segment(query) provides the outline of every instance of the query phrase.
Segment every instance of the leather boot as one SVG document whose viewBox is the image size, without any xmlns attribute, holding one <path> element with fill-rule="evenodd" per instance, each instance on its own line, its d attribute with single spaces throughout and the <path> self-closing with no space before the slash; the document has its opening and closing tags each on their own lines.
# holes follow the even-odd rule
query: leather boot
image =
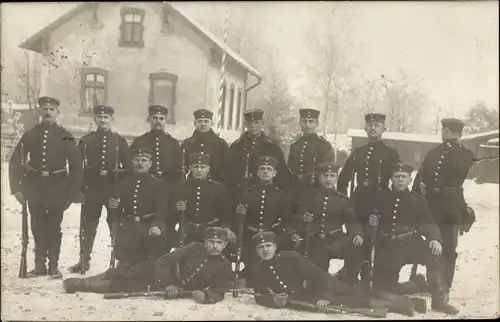
<svg viewBox="0 0 500 322">
<path fill-rule="evenodd" d="M 101 293 L 106 293 L 111 292 L 111 281 L 106 279 L 105 278 L 105 273 L 85 278 L 70 278 L 63 281 L 63 286 L 66 293 L 84 292 Z"/>
<path fill-rule="evenodd" d="M 91 222 L 87 224 L 84 230 L 84 238 L 80 247 L 83 247 L 83 259 L 84 263 L 80 263 L 82 259 L 74 265 L 67 269 L 72 273 L 81 273 L 82 269 L 81 269 L 83 264 L 83 271 L 86 272 L 90 269 L 90 265 L 91 255 L 96 235 L 96 228 L 98 223 Z"/>
<path fill-rule="evenodd" d="M 35 257 L 34 261 L 35 261 L 35 268 L 27 273 L 27 277 L 35 277 L 48 275 L 47 274 L 46 260 L 47 254 L 46 244 L 40 235 L 34 235 L 35 247 L 34 252 Z"/>
<path fill-rule="evenodd" d="M 388 308 L 389 312 L 396 313 L 408 316 L 413 317 L 415 313 L 415 303 L 409 298 L 386 291 L 382 290 L 373 291 L 377 298 L 379 298 L 388 301 Z"/>
<path fill-rule="evenodd" d="M 456 260 L 458 256 L 459 255 L 455 252 L 448 257 L 444 257 L 446 258 L 445 263 L 446 263 L 445 270 L 445 287 L 448 293 L 450 291 L 453 283 L 456 265 Z"/>
<path fill-rule="evenodd" d="M 434 311 L 441 312 L 446 314 L 455 315 L 459 313 L 458 309 L 448 303 L 449 301 L 449 295 L 446 288 L 446 284 L 443 274 L 440 272 L 430 272 L 428 275 L 432 290 L 432 301 L 431 306 Z"/>
<path fill-rule="evenodd" d="M 51 278 L 57 279 L 62 278 L 62 274 L 58 268 L 58 263 L 60 252 L 62 233 L 58 233 L 53 236 L 50 236 L 50 241 L 48 249 L 49 267 L 48 272 Z"/>
<path fill-rule="evenodd" d="M 63 281 L 63 287 L 66 293 L 74 293 L 78 291 L 82 291 L 85 287 L 85 283 L 84 279 L 80 278 L 68 278 Z"/>
</svg>

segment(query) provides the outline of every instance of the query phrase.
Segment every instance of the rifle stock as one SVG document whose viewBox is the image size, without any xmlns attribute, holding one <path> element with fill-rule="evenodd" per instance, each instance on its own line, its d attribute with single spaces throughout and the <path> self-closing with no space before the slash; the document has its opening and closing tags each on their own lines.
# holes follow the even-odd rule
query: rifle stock
<svg viewBox="0 0 500 322">
<path fill-rule="evenodd" d="M 179 232 L 180 238 L 180 242 L 179 242 L 181 247 L 184 246 L 185 238 L 185 225 L 186 227 L 185 218 L 185 211 L 181 209 L 180 214 Z M 186 180 L 186 174 L 185 157 L 185 153 L 186 153 L 185 149 L 182 149 L 181 154 L 181 174 L 182 172 L 181 179 L 182 181 Z"/>
<path fill-rule="evenodd" d="M 172 299 L 167 296 L 167 291 L 149 291 L 145 292 L 139 292 L 117 293 L 105 293 L 103 296 L 104 299 L 123 299 L 127 298 L 146 297 L 162 297 L 166 299 Z M 193 291 L 183 290 L 178 290 L 176 298 L 188 298 L 192 297 Z M 235 291 L 247 294 L 253 295 L 255 293 L 251 290 L 245 289 L 240 289 Z M 231 289 L 227 290 L 221 290 L 226 293 L 229 292 L 234 292 L 236 289 Z"/>
<path fill-rule="evenodd" d="M 29 240 L 28 229 L 28 218 L 27 201 L 22 202 L 22 245 L 21 258 L 18 278 L 27 278 L 27 249 Z M 20 155 L 21 153 L 20 161 L 21 167 L 25 170 L 24 153 L 24 146 L 22 141 L 20 144 Z"/>
<path fill-rule="evenodd" d="M 370 238 L 370 247 L 369 268 L 369 285 L 370 291 L 373 291 L 374 268 L 375 264 L 375 258 L 376 242 L 378 231 L 378 225 L 372 227 L 372 230 Z M 378 209 L 375 210 L 376 215 L 380 217 Z"/>
<path fill-rule="evenodd" d="M 85 231 L 84 227 L 86 221 L 84 208 L 83 203 L 86 201 L 83 201 L 81 205 L 80 218 L 80 232 L 79 230 L 80 252 L 79 254 L 80 258 L 80 273 L 83 274 L 85 273 L 85 239 Z M 87 163 L 87 159 L 86 146 L 85 142 L 83 142 L 84 146 L 84 157 L 82 165 L 82 167 L 85 174 L 85 170 Z"/>
<path fill-rule="evenodd" d="M 325 313 L 342 314 L 357 314 L 368 317 L 383 318 L 387 316 L 388 308 L 352 308 L 346 307 L 339 305 L 330 305 L 326 308 Z M 287 304 L 293 308 L 302 309 L 313 312 L 317 312 L 317 308 L 314 304 L 306 302 L 293 300 L 289 300 Z"/>
<path fill-rule="evenodd" d="M 308 252 L 310 245 L 310 227 L 311 227 L 310 223 L 304 223 L 305 225 L 305 232 L 304 251 L 304 258 L 307 259 L 308 257 Z M 316 158 L 314 157 L 313 156 L 312 171 L 310 182 L 310 190 L 312 191 L 314 190 L 315 180 L 315 168 Z"/>
<path fill-rule="evenodd" d="M 111 225 L 111 247 L 110 264 L 109 266 L 111 269 L 115 268 L 116 258 L 115 249 L 117 229 L 117 208 L 110 208 L 112 224 Z M 113 175 L 113 196 L 117 198 L 118 190 L 119 168 L 119 144 L 117 141 L 116 150 L 115 163 L 115 167 Z"/>
</svg>

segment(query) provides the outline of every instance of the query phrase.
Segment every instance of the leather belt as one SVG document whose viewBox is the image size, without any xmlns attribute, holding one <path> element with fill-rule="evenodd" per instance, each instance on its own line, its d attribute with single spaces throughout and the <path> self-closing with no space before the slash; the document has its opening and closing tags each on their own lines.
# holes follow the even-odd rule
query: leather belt
<svg viewBox="0 0 500 322">
<path fill-rule="evenodd" d="M 272 224 L 270 228 L 268 227 L 258 227 L 250 225 L 247 225 L 247 228 L 251 230 L 251 231 L 256 233 L 259 232 L 270 230 L 271 230 L 279 226 L 279 225 L 283 223 L 280 221 L 273 224 Z M 284 231 L 285 231 L 284 227 L 283 230 Z"/>
<path fill-rule="evenodd" d="M 329 237 L 332 237 L 339 232 L 342 231 L 342 228 L 338 228 L 338 229 L 331 230 L 326 233 L 313 232 L 312 234 L 316 235 L 321 239 L 325 239 Z"/>
<path fill-rule="evenodd" d="M 40 174 L 40 176 L 45 177 L 47 177 L 63 173 L 67 174 L 67 170 L 65 169 L 56 170 L 52 171 L 48 171 L 44 170 L 31 168 L 29 171 L 30 172 L 35 172 Z"/>
<path fill-rule="evenodd" d="M 149 220 L 156 214 L 154 213 L 148 213 L 150 214 L 145 214 L 141 216 L 134 216 L 132 215 L 126 216 L 127 219 L 131 221 L 137 222 L 141 222 Z"/>
<path fill-rule="evenodd" d="M 199 228 L 203 225 L 210 225 L 215 223 L 219 221 L 218 217 L 213 220 L 205 223 L 195 222 L 188 222 L 188 225 L 191 225 L 195 227 L 195 228 Z"/>
<path fill-rule="evenodd" d="M 409 232 L 398 234 L 392 234 L 384 233 L 383 231 L 379 231 L 379 232 L 383 237 L 388 238 L 391 240 L 397 240 L 412 236 L 417 234 L 417 230 L 416 229 L 414 230 Z"/>
</svg>

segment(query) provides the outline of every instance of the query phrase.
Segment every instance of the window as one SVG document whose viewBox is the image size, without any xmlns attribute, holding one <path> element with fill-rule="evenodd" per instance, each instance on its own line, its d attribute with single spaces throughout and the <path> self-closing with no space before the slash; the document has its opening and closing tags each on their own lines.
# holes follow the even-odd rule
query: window
<svg viewBox="0 0 500 322">
<path fill-rule="evenodd" d="M 81 98 L 81 103 L 80 114 L 87 115 L 93 115 L 93 106 L 101 104 L 105 104 L 107 99 L 107 84 L 108 72 L 104 69 L 92 67 L 86 67 L 81 69 L 81 90 L 80 94 Z"/>
<path fill-rule="evenodd" d="M 237 95 L 237 109 L 236 120 L 235 129 L 239 130 L 241 126 L 241 122 L 242 106 L 242 89 L 240 88 L 238 88 Z"/>
<path fill-rule="evenodd" d="M 235 86 L 232 84 L 231 83 L 230 89 L 229 104 L 228 123 L 228 129 L 232 129 L 233 123 L 234 102 L 235 90 Z"/>
<path fill-rule="evenodd" d="M 149 105 L 161 105 L 167 108 L 169 112 L 168 111 L 167 120 L 168 124 L 175 124 L 175 116 L 176 94 L 176 87 L 178 78 L 176 75 L 165 72 L 159 72 L 150 74 L 150 82 Z"/>
<path fill-rule="evenodd" d="M 225 125 L 225 117 L 226 99 L 226 92 L 227 86 L 225 82 L 224 82 L 222 86 L 222 105 L 220 106 L 221 110 L 220 121 L 220 128 L 223 129 Z"/>
<path fill-rule="evenodd" d="M 144 31 L 144 19 L 145 11 L 140 9 L 132 8 L 122 8 L 121 13 L 121 27 L 120 25 L 121 35 L 119 45 L 127 47 L 144 47 L 144 39 L 143 35 Z"/>
</svg>

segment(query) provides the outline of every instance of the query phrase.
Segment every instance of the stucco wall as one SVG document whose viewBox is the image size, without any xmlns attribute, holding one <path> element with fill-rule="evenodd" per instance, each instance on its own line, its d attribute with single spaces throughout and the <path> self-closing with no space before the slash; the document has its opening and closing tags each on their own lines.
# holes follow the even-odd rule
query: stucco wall
<svg viewBox="0 0 500 322">
<path fill-rule="evenodd" d="M 167 33 L 162 32 L 162 12 L 159 3 L 136 3 L 99 4 L 98 15 L 102 28 L 94 28 L 91 23 L 93 15 L 92 10 L 85 10 L 50 34 L 49 54 L 45 56 L 45 78 L 42 85 L 42 95 L 51 95 L 61 99 L 61 123 L 69 128 L 88 129 L 92 122 L 92 118 L 78 116 L 81 103 L 80 95 L 81 83 L 80 71 L 82 67 L 98 67 L 108 71 L 106 103 L 115 107 L 116 113 L 114 129 L 120 133 L 137 134 L 148 130 L 148 125 L 145 120 L 149 101 L 149 74 L 157 72 L 168 72 L 178 76 L 175 112 L 176 124 L 168 126 L 168 131 L 181 140 L 190 135 L 193 130 L 192 112 L 199 108 L 208 108 L 216 112 L 218 105 L 219 67 L 211 63 L 210 44 L 173 14 L 168 15 L 171 28 Z M 138 8 L 145 10 L 144 26 L 144 48 L 119 47 L 121 17 L 120 12 L 121 6 Z M 246 78 L 246 72 L 236 65 L 226 67 L 226 76 L 229 82 L 244 89 Z M 230 131 L 229 136 L 239 135 L 239 131 Z"/>
</svg>

